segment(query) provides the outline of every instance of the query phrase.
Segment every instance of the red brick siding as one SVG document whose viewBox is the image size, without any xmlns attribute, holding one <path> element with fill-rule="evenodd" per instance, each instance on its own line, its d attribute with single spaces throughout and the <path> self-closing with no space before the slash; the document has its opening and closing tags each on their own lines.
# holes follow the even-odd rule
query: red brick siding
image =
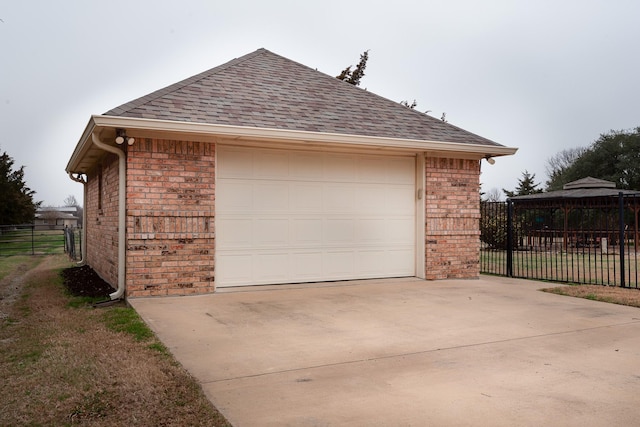
<svg viewBox="0 0 640 427">
<path fill-rule="evenodd" d="M 86 230 L 87 240 L 87 262 L 101 277 L 117 289 L 118 219 L 118 156 L 109 153 L 104 159 L 88 177 L 87 186 L 87 198 L 85 205 L 87 216 Z M 98 206 L 101 198 L 101 210 Z M 103 191 L 99 195 L 99 189 Z"/>
<path fill-rule="evenodd" d="M 479 186 L 480 161 L 471 160 L 427 157 L 425 167 L 426 173 L 425 196 L 425 274 L 427 279 L 464 278 L 479 278 Z"/>
<path fill-rule="evenodd" d="M 128 297 L 159 295 L 180 295 L 213 292 L 215 288 L 215 220 L 215 145 L 211 143 L 149 139 L 140 139 L 127 150 L 127 247 L 126 284 Z M 479 276 L 479 160 L 469 160 L 425 157 L 425 275 L 427 279 L 462 278 L 475 278 Z M 115 287 L 117 283 L 118 217 L 118 160 L 116 155 L 107 155 L 95 171 L 89 175 L 87 186 L 87 261 L 101 276 Z M 98 208 L 100 186 L 102 210 Z"/>
<path fill-rule="evenodd" d="M 215 145 L 210 143 L 149 139 L 141 139 L 128 149 L 127 166 L 127 296 L 180 295 L 214 292 L 214 249 L 215 245 L 214 222 L 215 188 Z"/>
</svg>

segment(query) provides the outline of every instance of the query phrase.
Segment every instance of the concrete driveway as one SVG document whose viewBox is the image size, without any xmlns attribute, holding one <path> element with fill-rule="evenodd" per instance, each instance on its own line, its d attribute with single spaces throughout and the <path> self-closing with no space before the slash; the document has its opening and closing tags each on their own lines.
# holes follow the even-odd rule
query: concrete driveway
<svg viewBox="0 0 640 427">
<path fill-rule="evenodd" d="M 416 279 L 375 280 L 269 287 L 238 288 L 204 296 L 133 299 L 129 301 L 182 364 L 199 380 L 209 398 L 234 426 L 468 426 L 627 426 L 640 424 L 640 309 L 544 293 L 536 290 L 550 285 L 538 282 L 489 277 L 474 280 L 423 281 Z"/>
</svg>

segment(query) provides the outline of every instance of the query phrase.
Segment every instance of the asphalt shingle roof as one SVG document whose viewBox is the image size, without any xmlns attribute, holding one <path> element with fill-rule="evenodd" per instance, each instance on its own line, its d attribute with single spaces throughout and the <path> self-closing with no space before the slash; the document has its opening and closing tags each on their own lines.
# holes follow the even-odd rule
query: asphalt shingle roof
<svg viewBox="0 0 640 427">
<path fill-rule="evenodd" d="M 103 115 L 175 121 L 317 132 L 484 145 L 489 146 L 502 146 L 494 142 L 370 92 L 263 49 L 254 52 L 127 103 L 108 111 Z"/>
</svg>

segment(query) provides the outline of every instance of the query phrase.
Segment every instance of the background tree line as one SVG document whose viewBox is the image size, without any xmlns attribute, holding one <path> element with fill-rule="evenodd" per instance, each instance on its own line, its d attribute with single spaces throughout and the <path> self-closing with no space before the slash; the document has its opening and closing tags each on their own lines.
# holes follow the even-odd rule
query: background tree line
<svg viewBox="0 0 640 427">
<path fill-rule="evenodd" d="M 14 168 L 14 160 L 8 153 L 4 152 L 0 156 L 0 225 L 11 225 L 32 224 L 36 218 L 36 214 L 40 209 L 40 218 L 47 220 L 54 220 L 60 217 L 58 208 L 51 206 L 41 207 L 42 202 L 34 200 L 35 191 L 31 190 L 26 184 L 24 177 L 24 165 L 19 168 Z M 76 207 L 80 219 L 82 215 L 82 207 L 73 195 L 70 195 L 64 199 L 64 207 Z"/>
<path fill-rule="evenodd" d="M 24 166 L 14 170 L 14 160 L 4 151 L 0 157 L 0 225 L 7 225 L 32 223 L 35 217 L 36 211 L 40 204 L 32 199 L 36 192 L 28 188 L 24 180 Z"/>
<path fill-rule="evenodd" d="M 562 150 L 547 160 L 546 169 L 548 177 L 544 191 L 562 190 L 564 184 L 584 178 L 591 177 L 614 182 L 619 189 L 632 190 L 640 190 L 640 126 L 630 130 L 613 130 L 603 134 L 588 147 L 579 147 Z M 507 197 L 532 194 L 543 192 L 540 183 L 535 183 L 535 175 L 525 170 L 515 190 L 502 190 Z M 484 196 L 485 200 L 492 201 L 499 200 L 500 195 L 492 190 Z"/>
<path fill-rule="evenodd" d="M 589 176 L 614 182 L 619 189 L 634 190 L 640 190 L 640 127 L 630 130 L 611 131 L 602 135 L 587 148 L 576 148 L 561 151 L 547 161 L 547 171 L 549 178 L 546 184 L 547 191 L 559 190 L 566 183 Z"/>
</svg>

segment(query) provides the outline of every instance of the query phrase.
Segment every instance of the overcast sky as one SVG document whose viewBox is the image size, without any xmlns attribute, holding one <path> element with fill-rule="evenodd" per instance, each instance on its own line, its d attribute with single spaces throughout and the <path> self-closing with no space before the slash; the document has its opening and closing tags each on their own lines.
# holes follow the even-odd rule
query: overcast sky
<svg viewBox="0 0 640 427">
<path fill-rule="evenodd" d="M 640 126 L 640 3 L 636 0 L 446 0 L 396 1 L 207 0 L 153 1 L 129 0 L 21 1 L 0 0 L 0 149 L 13 157 L 17 166 L 26 165 L 26 182 L 46 205 L 60 205 L 69 194 L 82 201 L 82 186 L 68 179 L 64 169 L 91 115 L 97 114 L 262 47 L 335 77 L 347 65 L 356 64 L 362 51 L 370 49 L 370 57 L 361 87 L 395 101 L 416 99 L 419 109 L 439 118 L 445 111 L 448 122 L 507 146 L 520 148 L 515 156 L 498 158 L 494 166 L 482 163 L 483 190 L 514 188 L 524 169 L 536 174 L 537 182 L 546 182 L 546 160 L 563 149 L 590 145 L 601 133 Z"/>
</svg>

